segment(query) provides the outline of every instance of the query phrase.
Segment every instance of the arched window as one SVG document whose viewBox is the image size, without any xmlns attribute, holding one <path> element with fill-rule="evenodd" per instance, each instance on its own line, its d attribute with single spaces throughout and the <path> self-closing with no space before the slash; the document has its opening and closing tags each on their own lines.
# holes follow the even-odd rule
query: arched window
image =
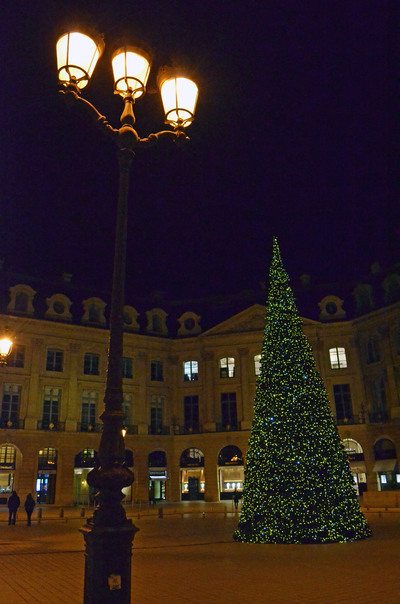
<svg viewBox="0 0 400 604">
<path fill-rule="evenodd" d="M 218 457 L 218 465 L 220 466 L 231 465 L 229 466 L 236 465 L 243 465 L 243 455 L 240 449 L 236 446 L 232 445 L 229 445 L 220 450 Z"/>
<path fill-rule="evenodd" d="M 156 450 L 149 454 L 148 459 L 148 466 L 151 467 L 166 467 L 167 463 L 166 458 L 166 453 L 160 450 Z"/>
<path fill-rule="evenodd" d="M 243 455 L 240 449 L 237 446 L 229 445 L 220 450 L 218 457 L 218 478 L 220 495 L 220 499 L 223 500 L 232 499 L 232 494 L 236 491 L 241 491 L 243 488 L 244 474 L 243 459 Z"/>
<path fill-rule="evenodd" d="M 204 467 L 204 455 L 199 449 L 195 448 L 188 448 L 182 452 L 180 459 L 180 467 Z"/>
<path fill-rule="evenodd" d="M 395 459 L 397 456 L 396 452 L 396 448 L 394 444 L 390 439 L 386 438 L 382 438 L 376 442 L 374 446 L 374 454 L 376 460 L 380 460 Z"/>
</svg>

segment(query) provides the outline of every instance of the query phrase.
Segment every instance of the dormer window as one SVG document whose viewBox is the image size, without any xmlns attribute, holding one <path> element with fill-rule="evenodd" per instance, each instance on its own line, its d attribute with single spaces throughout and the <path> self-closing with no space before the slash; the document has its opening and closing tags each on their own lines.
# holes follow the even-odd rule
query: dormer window
<svg viewBox="0 0 400 604">
<path fill-rule="evenodd" d="M 235 359 L 232 357 L 224 357 L 226 358 L 221 358 L 219 361 L 219 368 L 220 378 L 231 378 L 235 377 Z"/>
<path fill-rule="evenodd" d="M 29 315 L 33 315 L 34 311 L 33 304 L 33 299 L 36 293 L 30 286 L 23 284 L 19 284 L 9 288 L 10 296 L 10 301 L 7 307 L 7 312 L 13 312 L 21 314 Z"/>
<path fill-rule="evenodd" d="M 65 320 L 69 321 L 73 318 L 70 312 L 70 308 L 72 304 L 71 300 L 66 296 L 62 294 L 54 294 L 54 295 L 46 299 L 46 301 L 48 308 L 45 314 L 46 318 L 54 319 L 59 320 Z"/>
<path fill-rule="evenodd" d="M 166 324 L 167 313 L 163 309 L 159 308 L 155 308 L 146 312 L 146 318 L 147 322 L 146 331 L 153 334 L 158 335 L 168 335 L 168 330 Z"/>
<path fill-rule="evenodd" d="M 82 318 L 82 322 L 91 324 L 96 325 L 106 325 L 106 320 L 104 314 L 106 304 L 102 299 L 93 297 L 83 301 L 84 311 L 84 315 Z"/>
<path fill-rule="evenodd" d="M 177 333 L 178 336 L 192 336 L 201 333 L 201 328 L 199 324 L 201 317 L 193 312 L 185 312 L 178 320 L 180 326 Z"/>
<path fill-rule="evenodd" d="M 124 325 L 124 329 L 129 330 L 135 331 L 139 330 L 139 326 L 137 320 L 139 314 L 136 309 L 131 306 L 125 305 L 124 308 L 123 315 Z"/>
</svg>

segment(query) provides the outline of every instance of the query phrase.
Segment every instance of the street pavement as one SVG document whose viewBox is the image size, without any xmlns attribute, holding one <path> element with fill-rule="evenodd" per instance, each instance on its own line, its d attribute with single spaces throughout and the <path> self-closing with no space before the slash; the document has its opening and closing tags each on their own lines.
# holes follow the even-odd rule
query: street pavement
<svg viewBox="0 0 400 604">
<path fill-rule="evenodd" d="M 235 543 L 232 534 L 239 518 L 230 505 L 199 503 L 191 505 L 181 504 L 128 509 L 127 514 L 140 530 L 135 536 L 132 560 L 132 604 L 232 604 L 237 602 L 241 604 L 400 604 L 399 570 L 400 566 L 400 511 L 370 511 L 365 513 L 373 531 L 373 538 L 352 543 L 321 545 L 275 545 Z M 78 529 L 84 524 L 80 509 L 66 509 L 61 519 L 59 509 L 45 508 L 39 524 L 36 509 L 31 527 L 26 526 L 25 513 L 20 510 L 16 526 L 7 526 L 6 510 L 0 509 L 0 604 L 77 604 L 83 602 L 84 560 L 83 538 Z M 159 518 L 159 509 L 164 512 Z"/>
</svg>

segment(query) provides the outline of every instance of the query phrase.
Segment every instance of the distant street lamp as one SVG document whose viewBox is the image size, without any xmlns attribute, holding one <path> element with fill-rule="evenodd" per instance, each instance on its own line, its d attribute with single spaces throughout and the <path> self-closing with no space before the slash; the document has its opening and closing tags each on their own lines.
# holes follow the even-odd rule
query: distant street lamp
<svg viewBox="0 0 400 604">
<path fill-rule="evenodd" d="M 129 178 L 129 171 L 136 149 L 149 146 L 161 138 L 169 138 L 175 141 L 187 140 L 184 130 L 193 121 L 198 92 L 196 84 L 182 74 L 166 68 L 159 71 L 158 81 L 165 113 L 165 121 L 173 127 L 175 131 L 165 130 L 141 139 L 134 128 L 135 118 L 133 111 L 133 103 L 145 93 L 151 64 L 151 57 L 138 47 L 126 46 L 118 49 L 112 56 L 112 65 L 115 83 L 113 90 L 124 98 L 124 109 L 120 119 L 122 126 L 115 130 L 92 104 L 80 96 L 82 90 L 88 83 L 98 60 L 105 48 L 102 37 L 95 37 L 73 30 L 60 37 L 56 45 L 59 81 L 64 94 L 85 106 L 107 136 L 111 137 L 118 147 L 119 173 L 119 189 L 112 289 L 107 380 L 104 400 L 105 409 L 101 417 L 103 428 L 98 455 L 98 463 L 88 475 L 87 481 L 90 486 L 97 489 L 97 505 L 93 515 L 82 529 L 86 546 L 84 604 L 116 603 L 129 604 L 131 600 L 131 564 L 132 542 L 137 529 L 128 518 L 121 503 L 123 496 L 121 489 L 132 484 L 134 479 L 133 474 L 126 465 L 123 433 L 122 390 L 123 321 Z"/>
</svg>

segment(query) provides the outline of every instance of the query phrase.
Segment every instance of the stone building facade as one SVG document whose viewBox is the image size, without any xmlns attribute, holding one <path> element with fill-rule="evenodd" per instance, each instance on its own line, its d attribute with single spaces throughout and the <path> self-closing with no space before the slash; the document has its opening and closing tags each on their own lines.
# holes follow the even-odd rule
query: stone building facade
<svg viewBox="0 0 400 604">
<path fill-rule="evenodd" d="M 138 322 L 139 313 L 131 306 L 125 306 L 125 324 L 123 374 L 126 458 L 135 475 L 135 481 L 126 494 L 127 503 L 148 501 L 149 493 L 157 500 L 175 501 L 203 499 L 209 501 L 231 499 L 233 490 L 242 488 L 244 460 L 253 416 L 253 406 L 265 318 L 265 306 L 254 303 L 203 330 L 200 315 L 186 309 L 176 317 L 174 333 L 167 325 L 167 312 L 158 306 L 141 314 L 147 322 L 141 328 Z M 7 299 L 0 315 L 0 331 L 12 337 L 14 345 L 6 364 L 0 365 L 0 385 L 2 400 L 0 423 L 0 502 L 4 503 L 13 488 L 23 497 L 29 492 L 36 493 L 37 502 L 57 505 L 88 504 L 92 499 L 85 478 L 95 459 L 101 428 L 99 421 L 105 384 L 108 337 L 105 302 L 96 296 L 82 300 L 78 319 L 71 314 L 72 300 L 64 293 L 53 293 L 41 300 L 30 285 L 19 283 L 7 287 Z M 348 320 L 340 298 L 328 295 L 320 301 L 318 320 L 303 319 L 303 329 L 313 349 L 317 367 L 323 378 L 359 493 L 398 489 L 400 485 L 397 452 L 400 448 L 400 302 L 390 302 L 378 308 L 365 307 L 362 314 Z"/>
</svg>

